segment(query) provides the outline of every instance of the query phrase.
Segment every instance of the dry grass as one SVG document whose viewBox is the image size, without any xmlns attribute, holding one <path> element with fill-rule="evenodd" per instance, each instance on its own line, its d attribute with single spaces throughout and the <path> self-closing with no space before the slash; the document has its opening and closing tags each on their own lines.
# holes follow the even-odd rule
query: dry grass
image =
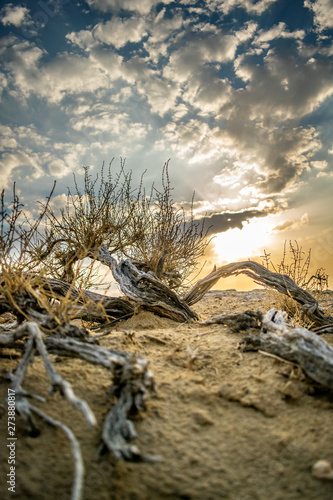
<svg viewBox="0 0 333 500">
<path fill-rule="evenodd" d="M 75 282 L 81 281 L 83 287 L 90 282 L 91 278 L 88 271 L 83 279 L 80 265 L 76 268 L 74 277 L 66 293 L 62 296 L 56 296 L 45 289 L 45 280 L 52 276 L 53 266 L 48 267 L 41 257 L 40 250 L 44 241 L 42 228 L 53 192 L 54 186 L 46 202 L 41 209 L 39 215 L 35 221 L 29 222 L 24 213 L 14 183 L 12 201 L 5 200 L 5 191 L 1 192 L 0 211 L 0 252 L 1 260 L 0 283 L 0 314 L 11 311 L 16 317 L 19 324 L 25 321 L 37 321 L 43 329 L 52 330 L 71 321 L 75 315 L 80 296 L 73 298 L 72 290 Z M 95 308 L 99 305 L 94 303 Z"/>
<path fill-rule="evenodd" d="M 287 242 L 285 240 L 281 261 L 277 264 L 273 263 L 271 259 L 271 254 L 264 251 L 263 264 L 266 268 L 278 273 L 289 276 L 299 287 L 304 289 L 313 295 L 322 305 L 325 310 L 325 296 L 324 292 L 328 289 L 328 276 L 323 268 L 317 269 L 314 274 L 310 275 L 309 271 L 311 262 L 311 249 L 306 254 L 296 240 Z M 281 294 L 274 290 L 269 289 L 268 299 L 270 303 L 280 310 L 286 311 L 291 322 L 296 326 L 311 326 L 304 318 L 301 312 L 299 304 L 290 297 Z M 327 303 L 325 313 L 330 314 Z"/>
</svg>

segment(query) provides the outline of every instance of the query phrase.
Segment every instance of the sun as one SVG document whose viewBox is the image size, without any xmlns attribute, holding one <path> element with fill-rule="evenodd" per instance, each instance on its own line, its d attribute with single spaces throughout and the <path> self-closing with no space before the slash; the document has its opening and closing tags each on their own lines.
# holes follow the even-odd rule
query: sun
<svg viewBox="0 0 333 500">
<path fill-rule="evenodd" d="M 251 258 L 262 254 L 264 249 L 269 248 L 272 240 L 272 236 L 271 232 L 272 228 L 272 220 L 265 218 L 264 220 L 260 219 L 254 219 L 244 225 L 242 229 L 236 228 L 228 230 L 215 236 L 212 242 L 214 251 L 216 252 L 218 260 L 217 264 L 221 265 L 224 263 L 228 263 L 241 260 L 247 260 Z"/>
</svg>

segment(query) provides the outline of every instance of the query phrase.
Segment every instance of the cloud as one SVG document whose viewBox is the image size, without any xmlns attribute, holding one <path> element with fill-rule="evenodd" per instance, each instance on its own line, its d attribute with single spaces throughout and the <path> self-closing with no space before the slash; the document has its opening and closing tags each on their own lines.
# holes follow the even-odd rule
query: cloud
<svg viewBox="0 0 333 500">
<path fill-rule="evenodd" d="M 153 7 L 160 3 L 160 0 L 142 0 L 139 2 L 136 0 L 86 0 L 90 7 L 100 10 L 103 12 L 112 12 L 122 10 L 136 11 L 142 14 L 146 14 L 150 12 Z M 173 0 L 164 0 L 163 3 L 166 4 L 171 2 Z"/>
<path fill-rule="evenodd" d="M 322 171 L 318 173 L 316 177 L 319 178 L 329 178 L 333 177 L 333 171 L 329 172 L 324 172 Z"/>
<path fill-rule="evenodd" d="M 333 0 L 304 0 L 304 6 L 313 11 L 314 15 L 314 23 L 316 26 L 318 31 L 320 32 L 324 30 L 333 28 Z"/>
<path fill-rule="evenodd" d="M 203 222 L 203 226 L 204 232 L 207 231 L 207 237 L 212 236 L 216 234 L 221 233 L 234 228 L 242 229 L 246 222 L 253 218 L 257 218 L 266 217 L 270 213 L 266 210 L 245 210 L 238 212 L 228 212 L 216 214 L 200 219 L 196 219 L 194 222 L 199 224 Z"/>
<path fill-rule="evenodd" d="M 13 137 L 12 130 L 9 126 L 6 126 L 0 125 L 0 149 L 3 151 L 10 150 L 16 148 L 18 144 L 15 138 Z"/>
<path fill-rule="evenodd" d="M 77 32 L 71 32 L 65 35 L 66 39 L 74 45 L 76 45 L 82 49 L 86 50 L 96 46 L 98 45 L 98 42 L 94 38 L 92 30 L 81 30 Z"/>
<path fill-rule="evenodd" d="M 303 227 L 308 225 L 309 223 L 308 213 L 304 213 L 301 218 L 300 220 L 286 220 L 282 222 L 273 228 L 272 231 L 277 233 L 286 231 L 291 229 L 295 230 Z"/>
<path fill-rule="evenodd" d="M 246 88 L 245 96 L 251 94 L 252 114 L 258 116 L 269 116 L 271 121 L 275 119 L 279 121 L 296 118 L 312 112 L 328 97 L 333 94 L 333 64 L 328 61 L 323 61 L 312 58 L 303 64 L 292 54 L 287 54 L 277 48 L 268 52 L 264 60 L 264 65 L 260 66 L 252 61 L 252 56 L 244 57 L 236 69 L 237 74 L 242 78 L 242 72 L 246 75 L 245 80 L 250 81 Z"/>
<path fill-rule="evenodd" d="M 93 105 L 87 109 L 83 109 L 81 115 L 71 118 L 71 124 L 74 130 L 82 131 L 88 136 L 93 136 L 97 134 L 103 133 L 103 140 L 118 146 L 121 144 L 125 145 L 126 141 L 139 142 L 145 138 L 148 128 L 145 124 L 139 122 L 133 123 L 127 113 L 116 111 L 116 108 L 111 105 Z"/>
<path fill-rule="evenodd" d="M 150 32 L 149 44 L 154 44 L 163 42 L 168 39 L 171 34 L 174 38 L 179 31 L 179 30 L 190 23 L 190 20 L 186 21 L 183 17 L 181 13 L 176 13 L 171 17 L 166 17 L 166 10 L 162 9 L 159 13 L 153 20 L 149 26 L 149 34 Z"/>
<path fill-rule="evenodd" d="M 155 77 L 151 75 L 150 79 L 146 82 L 138 82 L 138 88 L 140 93 L 144 96 L 146 96 L 147 100 L 151 107 L 152 112 L 156 113 L 162 116 L 170 110 L 174 108 L 178 94 L 178 89 L 177 85 L 172 82 Z"/>
<path fill-rule="evenodd" d="M 143 18 L 137 17 L 132 17 L 126 19 L 114 18 L 110 21 L 98 24 L 93 28 L 92 33 L 94 40 L 114 46 L 118 49 L 129 42 L 138 43 L 147 33 L 145 26 L 146 24 Z"/>
<path fill-rule="evenodd" d="M 189 156 L 193 159 L 198 154 L 202 155 L 206 151 L 208 150 L 212 140 L 212 131 L 208 125 L 200 120 L 193 118 L 181 123 L 170 122 L 162 129 L 164 141 L 169 143 L 172 149 L 176 151 L 179 156 L 184 158 Z"/>
<path fill-rule="evenodd" d="M 257 45 L 261 45 L 263 44 L 267 45 L 267 42 L 271 42 L 273 40 L 280 38 L 285 38 L 298 39 L 300 40 L 304 38 L 306 34 L 304 30 L 299 29 L 293 32 L 289 32 L 286 28 L 286 24 L 284 22 L 280 22 L 280 23 L 265 31 L 266 30 L 260 29 L 258 35 L 253 42 Z"/>
<path fill-rule="evenodd" d="M 8 3 L 2 8 L 0 12 L 0 19 L 1 23 L 5 26 L 12 25 L 16 27 L 16 28 L 20 27 L 24 25 L 31 24 L 30 10 L 23 6 L 17 5 L 13 5 L 12 3 Z"/>
<path fill-rule="evenodd" d="M 15 127 L 1 126 L 0 130 L 2 137 L 0 144 L 2 152 L 2 156 L 0 162 L 0 182 L 6 189 L 10 185 L 12 176 L 19 182 L 27 176 L 30 182 L 32 178 L 39 179 L 45 176 L 60 179 L 73 172 L 78 171 L 80 164 L 79 158 L 85 153 L 87 146 L 80 144 L 65 142 L 56 142 L 46 135 L 39 134 L 35 126 L 31 124 L 28 126 L 17 126 Z"/>
<path fill-rule="evenodd" d="M 195 74 L 198 69 L 202 69 L 206 64 L 219 63 L 224 63 L 233 60 L 238 46 L 240 42 L 239 38 L 235 35 L 218 33 L 210 33 L 198 34 L 192 33 L 183 46 L 173 52 L 170 57 L 170 62 L 163 72 L 167 76 L 177 78 L 183 81 Z"/>
<path fill-rule="evenodd" d="M 41 161 L 36 154 L 23 151 L 16 151 L 14 152 L 4 152 L 0 161 L 0 180 L 1 184 L 4 188 L 8 188 L 11 183 L 11 172 L 16 170 L 16 180 L 29 175 L 35 178 L 39 178 L 43 172 Z"/>
<path fill-rule="evenodd" d="M 63 52 L 49 62 L 43 62 L 45 52 L 29 42 L 20 42 L 12 44 L 8 38 L 8 44 L 0 49 L 0 53 L 4 61 L 6 69 L 10 72 L 12 81 L 25 98 L 34 95 L 45 98 L 51 103 L 59 103 L 68 95 L 90 92 L 95 92 L 99 89 L 112 88 L 112 82 L 121 76 L 121 57 L 110 50 L 92 50 L 88 58 L 78 54 Z"/>
<path fill-rule="evenodd" d="M 270 7 L 270 5 L 277 1 L 277 0 L 223 0 L 207 0 L 207 7 L 212 10 L 216 10 L 221 11 L 225 14 L 227 14 L 236 8 L 243 8 L 249 13 L 260 15 L 261 14 Z"/>
<path fill-rule="evenodd" d="M 310 163 L 311 167 L 315 168 L 317 170 L 323 170 L 327 168 L 328 166 L 328 162 L 325 160 L 321 161 L 311 161 Z"/>
</svg>

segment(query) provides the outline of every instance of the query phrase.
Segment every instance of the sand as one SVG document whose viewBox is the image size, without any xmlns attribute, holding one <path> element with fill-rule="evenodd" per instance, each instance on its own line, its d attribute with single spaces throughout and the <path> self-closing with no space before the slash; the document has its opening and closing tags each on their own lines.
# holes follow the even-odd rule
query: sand
<svg viewBox="0 0 333 500">
<path fill-rule="evenodd" d="M 329 500 L 333 498 L 333 481 L 317 479 L 310 474 L 313 464 L 321 458 L 333 462 L 333 427 L 332 423 L 333 395 L 313 384 L 298 367 L 257 352 L 241 352 L 238 346 L 245 332 L 233 332 L 221 325 L 180 324 L 141 310 L 136 316 L 119 324 L 111 335 L 100 340 L 102 346 L 135 352 L 148 359 L 159 390 L 148 402 L 147 411 L 134 420 L 138 436 L 136 443 L 144 452 L 160 456 L 164 461 L 155 464 L 115 462 L 107 455 L 99 457 L 97 451 L 103 418 L 108 410 L 110 381 L 105 370 L 78 360 L 58 358 L 56 369 L 72 383 L 78 395 L 86 399 L 97 416 L 97 428 L 88 428 L 81 415 L 58 396 L 47 394 L 49 383 L 38 356 L 30 367 L 24 388 L 43 395 L 48 399 L 48 412 L 71 427 L 81 443 L 86 469 L 84 500 L 146 500 L 150 499 L 205 500 L 229 499 L 234 500 Z M 23 422 L 17 415 L 16 480 L 16 493 L 12 495 L 4 484 L 8 471 L 6 441 L 7 433 L 6 404 L 0 407 L 1 499 L 13 498 L 41 500 L 69 499 L 73 474 L 73 464 L 70 446 L 61 431 L 44 424 L 38 437 L 27 436 Z M 263 289 L 249 292 L 224 291 L 210 293 L 194 307 L 203 319 L 226 312 L 243 312 L 250 309 L 265 311 L 273 305 Z M 7 392 L 6 373 L 18 360 L 1 357 L 0 401 Z M 333 335 L 327 334 L 323 337 L 333 345 Z"/>
</svg>

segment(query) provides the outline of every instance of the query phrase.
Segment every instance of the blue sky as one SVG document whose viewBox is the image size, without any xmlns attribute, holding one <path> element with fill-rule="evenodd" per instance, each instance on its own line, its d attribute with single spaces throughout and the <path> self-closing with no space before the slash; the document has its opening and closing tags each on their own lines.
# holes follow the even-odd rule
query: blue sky
<svg viewBox="0 0 333 500">
<path fill-rule="evenodd" d="M 333 271 L 332 195 L 333 191 L 333 65 L 332 58 L 333 0 L 184 0 L 180 1 L 132 0 L 45 0 L 4 4 L 0 12 L 0 90 L 1 140 L 0 185 L 9 190 L 14 180 L 28 208 L 47 195 L 55 178 L 57 182 L 54 204 L 62 204 L 67 186 L 72 185 L 72 173 L 80 174 L 83 165 L 91 165 L 95 171 L 114 157 L 126 157 L 127 167 L 133 170 L 136 180 L 145 169 L 147 185 L 159 178 L 163 163 L 171 157 L 170 172 L 176 201 L 186 208 L 195 189 L 195 212 L 198 219 L 207 214 L 217 236 L 209 257 L 216 263 L 262 255 L 262 250 L 281 250 L 284 240 L 296 238 L 305 249 L 312 248 L 314 265 Z"/>
</svg>

